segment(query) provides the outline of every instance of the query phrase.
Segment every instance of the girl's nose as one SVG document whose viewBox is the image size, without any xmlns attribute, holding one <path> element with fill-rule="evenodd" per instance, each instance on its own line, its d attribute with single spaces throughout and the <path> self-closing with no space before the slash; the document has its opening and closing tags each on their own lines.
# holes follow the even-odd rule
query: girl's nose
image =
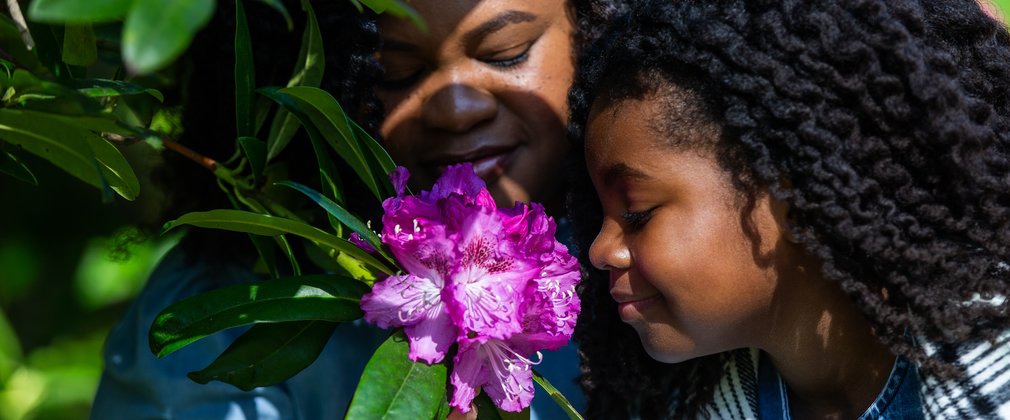
<svg viewBox="0 0 1010 420">
<path fill-rule="evenodd" d="M 618 270 L 630 268 L 631 259 L 629 250 L 623 242 L 619 227 L 614 222 L 605 220 L 600 231 L 590 247 L 589 254 L 590 259 L 594 267 L 601 270 Z"/>
<path fill-rule="evenodd" d="M 422 113 L 422 121 L 429 127 L 458 133 L 467 131 L 482 122 L 493 119 L 498 113 L 498 103 L 493 94 L 480 88 L 461 84 L 450 84 L 438 90 L 423 104 Z"/>
</svg>

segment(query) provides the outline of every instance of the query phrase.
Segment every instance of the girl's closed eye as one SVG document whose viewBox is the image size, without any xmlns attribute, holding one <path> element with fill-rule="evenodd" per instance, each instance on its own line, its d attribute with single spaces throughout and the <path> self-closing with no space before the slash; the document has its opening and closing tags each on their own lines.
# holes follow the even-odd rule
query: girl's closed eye
<svg viewBox="0 0 1010 420">
<path fill-rule="evenodd" d="M 639 230 L 645 226 L 651 218 L 654 211 L 657 207 L 653 207 L 642 212 L 636 212 L 629 210 L 625 212 L 622 216 L 628 228 L 633 231 Z"/>
</svg>

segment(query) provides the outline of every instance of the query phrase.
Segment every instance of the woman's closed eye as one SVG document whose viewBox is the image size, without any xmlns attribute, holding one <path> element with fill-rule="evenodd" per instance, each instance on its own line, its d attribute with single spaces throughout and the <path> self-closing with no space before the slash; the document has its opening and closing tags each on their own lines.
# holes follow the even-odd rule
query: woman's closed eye
<svg viewBox="0 0 1010 420">
<path fill-rule="evenodd" d="M 424 75 L 427 70 L 424 68 L 419 68 L 409 72 L 387 72 L 387 77 L 385 77 L 378 83 L 378 87 L 388 90 L 398 90 L 407 88 L 418 82 Z"/>
<path fill-rule="evenodd" d="M 632 231 L 638 230 L 645 226 L 651 218 L 656 207 L 651 207 L 653 208 L 638 212 L 629 210 L 622 214 L 622 218 L 626 226 Z"/>
<path fill-rule="evenodd" d="M 507 68 L 517 66 L 528 60 L 530 52 L 534 43 L 530 43 L 521 45 L 511 48 L 505 50 L 482 59 L 480 60 L 494 67 Z"/>
</svg>

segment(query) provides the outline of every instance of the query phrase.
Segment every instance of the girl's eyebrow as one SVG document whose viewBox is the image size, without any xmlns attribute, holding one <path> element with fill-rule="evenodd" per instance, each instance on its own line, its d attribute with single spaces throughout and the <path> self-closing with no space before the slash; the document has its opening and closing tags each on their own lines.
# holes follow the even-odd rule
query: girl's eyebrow
<svg viewBox="0 0 1010 420">
<path fill-rule="evenodd" d="M 537 19 L 537 15 L 528 12 L 513 10 L 509 10 L 499 14 L 492 18 L 482 23 L 477 27 L 466 32 L 463 37 L 464 42 L 476 40 L 483 38 L 492 33 L 501 29 L 509 24 L 534 21 Z"/>
<path fill-rule="evenodd" d="M 604 185 L 608 187 L 612 186 L 619 181 L 628 179 L 643 180 L 649 180 L 653 178 L 641 170 L 639 170 L 631 167 L 623 163 L 617 163 L 606 168 L 603 179 Z"/>
</svg>

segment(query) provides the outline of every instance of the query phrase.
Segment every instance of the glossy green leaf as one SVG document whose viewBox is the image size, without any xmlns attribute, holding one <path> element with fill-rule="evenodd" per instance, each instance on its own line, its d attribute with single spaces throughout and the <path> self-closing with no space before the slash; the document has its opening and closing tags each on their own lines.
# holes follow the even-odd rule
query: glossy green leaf
<svg viewBox="0 0 1010 420">
<path fill-rule="evenodd" d="M 295 68 L 287 86 L 305 86 L 316 87 L 320 85 L 325 67 L 325 58 L 322 43 L 322 38 L 314 12 L 308 0 L 302 0 L 302 6 L 306 13 L 306 26 L 303 34 L 301 46 Z M 268 159 L 273 159 L 287 146 L 300 125 L 298 119 L 285 109 L 279 109 L 274 117 L 268 139 Z"/>
<path fill-rule="evenodd" d="M 34 21 L 58 23 L 79 22 L 105 22 L 120 19 L 126 15 L 135 0 L 34 0 L 29 3 L 28 14 L 29 19 Z"/>
<path fill-rule="evenodd" d="M 408 356 L 409 346 L 402 332 L 398 332 L 385 341 L 376 351 L 366 366 L 349 408 L 346 419 L 350 420 L 363 419 L 430 419 L 437 413 L 445 394 L 446 388 L 447 369 L 443 363 L 432 365 L 411 362 Z"/>
<path fill-rule="evenodd" d="M 381 186 L 390 182 L 380 168 L 374 168 L 369 165 L 369 158 L 355 137 L 353 129 L 349 123 L 350 119 L 332 95 L 320 89 L 300 86 L 281 89 L 275 92 L 288 97 L 296 104 L 296 108 L 315 125 L 328 143 L 354 171 L 379 200 L 385 199 L 390 194 L 386 192 L 392 190 L 392 186 Z M 283 100 L 282 106 L 291 101 Z M 307 124 L 303 119 L 302 123 Z"/>
<path fill-rule="evenodd" d="M 186 214 L 174 221 L 166 223 L 165 231 L 181 225 L 188 225 L 207 228 L 214 228 L 267 236 L 274 236 L 288 233 L 308 239 L 326 250 L 332 250 L 343 252 L 356 259 L 370 266 L 388 274 L 394 273 L 390 267 L 348 241 L 325 232 L 308 224 L 284 218 L 237 210 L 219 209 L 206 212 L 196 212 Z"/>
<path fill-rule="evenodd" d="M 35 176 L 23 162 L 22 162 L 14 155 L 4 151 L 0 151 L 0 173 L 4 173 L 29 184 L 37 186 L 38 182 Z"/>
<path fill-rule="evenodd" d="M 263 322 L 306 321 L 313 320 L 333 322 L 353 321 L 363 315 L 359 306 L 359 298 L 370 289 L 356 280 L 334 275 L 309 275 L 256 282 L 225 287 L 196 295 L 171 305 L 156 316 L 149 334 L 149 345 L 152 352 L 160 358 L 206 336 L 226 329 Z"/>
<path fill-rule="evenodd" d="M 247 19 L 244 11 L 243 0 L 235 0 L 236 12 L 235 20 L 234 55 L 235 98 L 237 133 L 237 137 L 248 137 L 255 136 L 253 116 L 253 98 L 255 87 L 255 74 L 252 47 Z"/>
<path fill-rule="evenodd" d="M 93 32 L 91 24 L 68 24 L 64 31 L 64 37 L 62 53 L 62 58 L 65 63 L 78 66 L 89 66 L 97 62 L 98 57 L 95 33 Z"/>
<path fill-rule="evenodd" d="M 62 169 L 88 183 L 101 189 L 109 186 L 126 199 L 133 200 L 139 193 L 139 183 L 133 170 L 117 148 L 85 128 L 90 124 L 98 124 L 101 118 L 76 118 L 52 115 L 33 111 L 6 109 L 0 109 L 0 139 L 19 146 L 25 150 L 46 159 Z"/>
<path fill-rule="evenodd" d="M 281 277 L 280 270 L 279 272 L 276 250 L 276 244 L 268 237 L 258 235 L 250 234 L 248 236 L 253 244 L 262 261 L 272 278 L 277 278 Z"/>
<path fill-rule="evenodd" d="M 257 324 L 238 338 L 218 357 L 203 370 L 187 374 L 191 379 L 202 384 L 215 380 L 225 382 L 247 391 L 257 387 L 274 385 L 285 381 L 312 364 L 323 350 L 338 323 L 320 321 L 296 321 L 288 322 Z"/>
<path fill-rule="evenodd" d="M 209 0 L 135 0 L 124 24 L 122 52 L 128 68 L 137 73 L 150 73 L 163 67 L 179 56 L 188 46 L 197 30 L 203 27 L 210 20 L 216 2 Z"/>
<path fill-rule="evenodd" d="M 237 140 L 246 158 L 250 164 L 254 177 L 257 181 L 262 175 L 267 162 L 266 155 L 266 144 L 260 140 L 254 137 L 241 137 Z"/>
<path fill-rule="evenodd" d="M 89 97 L 112 97 L 126 95 L 149 94 L 160 102 L 164 101 L 163 95 L 157 90 L 152 88 L 148 88 L 132 83 L 118 80 L 98 79 L 84 79 L 80 80 L 75 80 L 69 84 L 77 89 L 77 91 Z"/>
<path fill-rule="evenodd" d="M 427 26 L 424 20 L 416 11 L 411 8 L 402 0 L 354 0 L 363 4 L 376 13 L 385 13 L 402 18 L 408 19 L 423 31 L 427 32 Z"/>
<path fill-rule="evenodd" d="M 477 420 L 528 420 L 530 417 L 530 408 L 528 407 L 522 411 L 517 413 L 505 411 L 498 408 L 486 393 L 481 392 L 474 398 L 473 403 L 476 407 L 477 415 Z"/>
<path fill-rule="evenodd" d="M 294 24 L 290 14 L 284 5 L 281 0 L 258 0 L 261 2 L 269 6 L 274 9 L 281 14 L 285 21 L 287 25 L 289 31 L 293 29 Z"/>
<path fill-rule="evenodd" d="M 564 397 L 562 393 L 555 388 L 546 378 L 534 370 L 533 373 L 533 380 L 544 389 L 565 413 L 573 420 L 582 420 L 583 418 L 570 402 Z"/>
<path fill-rule="evenodd" d="M 349 122 L 356 139 L 366 148 L 371 155 L 367 157 L 371 167 L 379 167 L 386 176 L 382 179 L 388 180 L 388 175 L 395 170 L 396 164 L 386 150 L 376 140 L 354 121 L 349 119 Z M 390 196 L 397 195 L 390 181 L 381 183 L 386 189 L 386 193 Z"/>
<path fill-rule="evenodd" d="M 48 114 L 58 114 L 78 116 L 85 115 L 101 115 L 102 107 L 98 102 L 62 84 L 44 80 L 22 69 L 16 69 L 3 87 L 5 91 L 11 88 L 13 94 L 5 102 L 16 105 L 21 109 L 25 109 L 42 111 Z"/>
<path fill-rule="evenodd" d="M 374 232 L 364 223 L 341 206 L 308 187 L 292 181 L 279 181 L 277 185 L 284 185 L 293 188 L 302 193 L 314 201 L 330 214 L 337 218 L 339 221 L 358 234 L 376 249 L 380 251 L 384 256 L 388 256 L 383 249 L 381 241 L 378 235 Z"/>
</svg>

